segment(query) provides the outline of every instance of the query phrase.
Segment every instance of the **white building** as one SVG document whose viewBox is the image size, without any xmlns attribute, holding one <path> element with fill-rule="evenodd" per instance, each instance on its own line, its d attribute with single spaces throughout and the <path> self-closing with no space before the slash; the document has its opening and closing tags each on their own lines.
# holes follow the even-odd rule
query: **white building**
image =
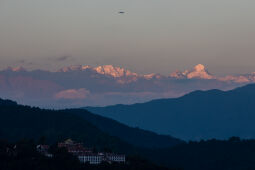
<svg viewBox="0 0 255 170">
<path fill-rule="evenodd" d="M 125 155 L 114 154 L 110 153 L 105 153 L 104 156 L 106 160 L 107 161 L 112 162 L 125 163 L 126 160 Z"/>
<path fill-rule="evenodd" d="M 80 162 L 85 163 L 95 164 L 99 164 L 103 162 L 113 163 L 114 162 L 121 163 L 125 163 L 126 160 L 125 155 L 121 155 L 109 153 L 93 153 L 95 154 L 90 153 L 88 154 L 82 154 L 78 155 L 78 160 L 79 158 Z"/>
<path fill-rule="evenodd" d="M 58 143 L 58 147 L 61 148 L 66 148 L 68 152 L 73 154 L 73 155 L 77 156 L 80 161 L 80 162 L 85 163 L 95 164 L 99 164 L 103 162 L 113 163 L 114 162 L 121 163 L 125 163 L 126 160 L 125 155 L 121 155 L 112 153 L 94 153 L 93 154 L 92 149 L 85 148 L 82 143 L 77 143 L 73 141 L 70 139 L 69 139 L 64 142 L 60 143 Z"/>
<path fill-rule="evenodd" d="M 84 163 L 95 164 L 99 164 L 103 162 L 104 158 L 104 157 L 103 155 L 95 154 L 84 154 L 82 155 L 78 155 L 78 160 L 79 158 L 80 162 Z"/>
</svg>

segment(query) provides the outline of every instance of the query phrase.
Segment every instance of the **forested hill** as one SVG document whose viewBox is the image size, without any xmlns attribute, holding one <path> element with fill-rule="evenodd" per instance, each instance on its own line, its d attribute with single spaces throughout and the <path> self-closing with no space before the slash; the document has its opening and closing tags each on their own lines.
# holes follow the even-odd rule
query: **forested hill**
<svg viewBox="0 0 255 170">
<path fill-rule="evenodd" d="M 87 120 L 83 118 L 78 114 L 79 110 L 48 110 L 26 106 L 19 105 L 15 102 L 8 100 L 4 100 L 0 99 L 0 140 L 9 141 L 12 143 L 26 139 L 28 140 L 39 141 L 41 138 L 46 139 L 45 143 L 54 144 L 69 138 L 79 142 L 83 142 L 85 146 L 94 148 L 101 151 L 107 150 L 108 151 L 112 151 L 116 153 L 120 153 L 133 156 L 139 156 L 146 158 L 147 156 L 143 154 L 146 150 L 145 148 L 134 146 L 129 143 L 140 143 L 136 141 L 146 142 L 155 136 L 159 136 L 151 132 L 147 132 L 133 129 L 131 131 L 126 127 L 115 122 L 118 126 L 117 128 L 121 127 L 124 131 L 123 133 L 131 134 L 131 137 L 135 135 L 144 133 L 150 135 L 146 138 L 141 137 L 128 143 L 121 139 L 105 132 L 101 131 L 101 130 Z M 140 167 L 152 166 L 152 170 L 157 167 L 153 164 L 149 162 L 145 162 L 141 161 L 134 164 L 134 168 Z M 15 158 L 11 158 L 14 164 L 19 163 L 22 165 L 27 162 L 27 158 L 20 157 L 20 162 L 16 162 Z M 93 118 L 97 118 L 97 116 L 93 117 L 94 116 L 90 113 L 81 109 L 82 114 L 85 113 Z M 172 146 L 182 142 L 176 139 L 176 143 L 170 143 L 169 146 Z M 162 138 L 163 140 L 169 141 L 170 137 Z M 101 117 L 98 117 L 99 122 L 105 120 Z M 111 120 L 107 119 L 107 125 L 112 126 L 109 124 Z M 33 155 L 25 155 L 32 159 Z M 0 152 L 0 159 L 4 156 Z M 0 168 L 3 163 L 0 161 Z M 152 147 L 150 143 L 148 147 Z M 5 157 L 3 159 L 10 159 Z M 124 169 L 128 167 L 129 166 L 125 166 Z M 36 163 L 42 163 L 41 161 Z"/>
<path fill-rule="evenodd" d="M 85 110 L 77 109 L 69 109 L 64 111 L 67 111 L 65 112 L 73 113 L 80 116 L 86 120 L 94 125 L 102 131 L 110 135 L 115 136 L 126 142 L 135 146 L 141 147 L 152 148 L 165 148 L 172 147 L 179 144 L 183 143 L 183 141 L 179 139 L 172 137 L 168 135 L 159 135 L 153 132 L 137 128 L 133 128 L 120 123 L 114 120 L 107 118 L 94 114 L 91 113 Z"/>
<path fill-rule="evenodd" d="M 0 99 L 0 106 L 16 106 L 19 105 L 15 102 L 10 100 L 6 100 Z"/>
<path fill-rule="evenodd" d="M 108 145 L 112 145 L 110 141 L 115 141 L 116 145 L 120 140 L 138 147 L 153 148 L 161 148 L 172 147 L 183 142 L 180 140 L 169 136 L 159 135 L 155 133 L 135 128 L 131 128 L 127 126 L 110 119 L 99 116 L 82 109 L 72 109 L 55 111 L 53 110 L 46 110 L 19 105 L 13 101 L 7 100 L 0 100 L 0 136 L 11 140 L 15 140 L 25 138 L 38 138 L 45 135 L 50 142 L 54 142 L 69 137 L 76 138 L 85 142 L 90 145 L 96 145 L 99 141 L 103 141 Z"/>
<path fill-rule="evenodd" d="M 5 141 L 0 141 L 0 169 L 3 170 L 179 170 L 177 169 L 171 169 L 153 164 L 153 163 L 137 157 L 126 157 L 126 164 L 122 164 L 115 163 L 111 164 L 104 162 L 99 165 L 93 165 L 81 163 L 76 156 L 73 155 L 63 148 L 59 148 L 55 145 L 50 145 L 49 152 L 55 156 L 50 158 L 45 156 L 37 151 L 35 143 L 31 140 L 23 140 L 18 142 L 12 143 Z"/>
<path fill-rule="evenodd" d="M 181 145 L 179 145 L 170 149 L 154 150 L 153 153 L 156 157 L 149 153 L 145 154 L 152 158 L 159 163 L 166 166 L 177 167 L 186 170 L 255 170 L 255 140 L 242 140 L 238 137 L 232 137 L 227 140 L 219 140 L 213 139 L 205 141 L 206 140 L 202 140 L 198 142 L 191 142 Z"/>
<path fill-rule="evenodd" d="M 5 139 L 11 141 L 17 141 L 23 139 L 34 139 L 36 140 L 42 137 L 45 137 L 48 143 L 53 143 L 64 140 L 68 138 L 72 138 L 74 140 L 84 142 L 88 146 L 102 148 L 100 149 L 107 148 L 119 152 L 129 153 L 134 153 L 136 149 L 132 146 L 120 140 L 119 138 L 111 136 L 103 132 L 93 125 L 87 121 L 74 114 L 61 111 L 47 110 L 25 106 L 18 105 L 14 102 L 7 100 L 0 100 L 0 139 Z"/>
</svg>

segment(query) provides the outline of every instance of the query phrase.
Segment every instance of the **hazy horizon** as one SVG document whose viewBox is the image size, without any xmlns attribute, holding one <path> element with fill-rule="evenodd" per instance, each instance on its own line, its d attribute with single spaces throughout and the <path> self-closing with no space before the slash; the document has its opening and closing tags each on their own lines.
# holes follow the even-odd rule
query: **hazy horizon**
<svg viewBox="0 0 255 170">
<path fill-rule="evenodd" d="M 22 66 L 34 69 L 52 69 L 70 65 L 82 64 L 91 66 L 110 64 L 123 67 L 139 73 L 149 73 L 154 72 L 164 74 L 178 70 L 190 68 L 199 63 L 206 65 L 209 70 L 218 75 L 226 74 L 247 73 L 255 71 L 254 45 L 255 41 L 255 24 L 253 20 L 255 16 L 255 1 L 223 0 L 207 1 L 201 0 L 187 1 L 179 1 L 175 0 L 169 1 L 161 0 L 157 1 L 149 0 L 111 0 L 107 1 L 89 0 L 78 1 L 48 0 L 42 1 L 26 0 L 22 1 L 14 0 L 1 0 L 0 5 L 0 21 L 1 25 L 0 34 L 0 54 L 1 60 L 0 69 L 10 66 Z M 124 11 L 124 14 L 119 14 L 119 11 Z"/>
<path fill-rule="evenodd" d="M 125 67 L 119 66 L 121 65 L 105 64 L 100 65 L 82 64 L 83 63 L 77 64 L 73 64 L 65 65 L 57 67 L 51 69 L 46 67 L 30 67 L 25 64 L 24 65 L 24 61 L 20 62 L 18 63 L 20 64 L 13 64 L 7 65 L 1 68 L 0 67 L 0 71 L 3 71 L 11 69 L 12 71 L 19 70 L 23 69 L 29 72 L 32 72 L 38 70 L 55 73 L 53 72 L 58 72 L 63 69 L 75 67 L 78 67 L 75 69 L 78 69 L 80 67 L 88 66 L 92 68 L 93 69 L 100 67 L 105 67 L 110 66 L 114 68 L 115 69 L 119 68 L 124 70 L 129 71 L 133 73 L 137 73 L 137 74 L 142 76 L 143 75 L 158 74 L 164 76 L 172 76 L 170 75 L 176 72 L 186 73 L 184 72 L 186 71 L 190 71 L 195 70 L 195 67 L 199 66 L 197 65 L 202 65 L 205 67 L 205 71 L 206 71 L 210 74 L 219 78 L 219 77 L 232 76 L 239 76 L 251 74 L 255 73 L 255 69 L 254 67 L 254 71 L 246 72 L 238 72 L 234 73 L 232 72 L 224 74 L 225 73 L 218 73 L 217 75 L 217 70 L 211 70 L 207 68 L 211 68 L 206 65 L 199 63 L 195 65 L 191 66 L 187 68 L 181 69 L 172 70 L 170 67 L 169 72 L 164 73 L 154 72 L 150 71 L 152 72 L 143 72 L 136 71 L 140 69 L 134 70 L 137 68 L 131 69 L 130 69 L 124 66 Z M 65 55 L 62 57 L 58 57 L 52 60 L 53 61 L 62 60 L 62 58 L 66 58 L 63 60 L 67 60 Z"/>
</svg>

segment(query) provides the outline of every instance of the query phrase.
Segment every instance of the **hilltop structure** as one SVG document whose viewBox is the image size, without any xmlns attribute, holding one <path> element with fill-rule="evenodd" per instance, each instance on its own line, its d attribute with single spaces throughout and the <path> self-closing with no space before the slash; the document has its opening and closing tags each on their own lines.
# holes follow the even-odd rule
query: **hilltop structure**
<svg viewBox="0 0 255 170">
<path fill-rule="evenodd" d="M 103 162 L 113 163 L 114 162 L 121 163 L 125 163 L 126 160 L 125 155 L 123 155 L 112 153 L 105 153 L 101 152 L 99 153 L 95 153 L 91 150 L 93 149 L 85 148 L 82 143 L 77 143 L 71 140 L 72 139 L 67 139 L 67 140 L 61 143 L 58 143 L 58 147 L 61 148 L 66 148 L 68 152 L 73 154 L 74 155 L 83 163 L 96 164 L 100 164 Z"/>
</svg>

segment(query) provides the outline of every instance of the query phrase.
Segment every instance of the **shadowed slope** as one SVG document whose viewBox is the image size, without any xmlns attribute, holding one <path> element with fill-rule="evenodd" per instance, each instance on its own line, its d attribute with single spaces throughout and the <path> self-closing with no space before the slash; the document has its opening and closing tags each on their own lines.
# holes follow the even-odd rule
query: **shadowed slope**
<svg viewBox="0 0 255 170">
<path fill-rule="evenodd" d="M 98 108 L 96 107 L 86 107 L 90 111 L 111 118 L 131 126 L 135 126 L 154 131 L 159 133 L 170 134 L 179 138 L 186 139 L 215 138 L 227 138 L 233 136 L 248 137 L 255 137 L 255 128 L 254 124 L 255 118 L 254 110 L 255 96 L 255 84 L 249 85 L 226 92 L 218 90 L 200 91 L 196 91 L 179 98 L 156 100 L 149 102 L 140 104 L 128 105 L 118 105 Z"/>
<path fill-rule="evenodd" d="M 85 110 L 77 109 L 69 109 L 71 110 L 66 110 L 67 112 L 74 113 L 82 117 L 87 121 L 91 123 L 104 132 L 113 136 L 119 137 L 122 140 L 136 146 L 150 148 L 165 148 L 174 146 L 178 144 L 180 144 L 184 141 L 165 135 L 159 135 L 155 133 L 137 128 L 132 128 L 113 120 L 108 118 L 93 114 Z"/>
<path fill-rule="evenodd" d="M 34 139 L 36 140 L 43 136 L 47 139 L 48 142 L 53 143 L 70 138 L 75 140 L 84 142 L 88 146 L 93 147 L 95 146 L 99 148 L 109 148 L 116 151 L 125 152 L 133 152 L 136 150 L 132 146 L 124 142 L 115 137 L 110 136 L 103 132 L 87 121 L 74 114 L 61 111 L 46 110 L 25 106 L 17 105 L 15 102 L 0 100 L 0 139 L 6 139 L 11 141 L 15 141 L 23 139 Z"/>
</svg>

